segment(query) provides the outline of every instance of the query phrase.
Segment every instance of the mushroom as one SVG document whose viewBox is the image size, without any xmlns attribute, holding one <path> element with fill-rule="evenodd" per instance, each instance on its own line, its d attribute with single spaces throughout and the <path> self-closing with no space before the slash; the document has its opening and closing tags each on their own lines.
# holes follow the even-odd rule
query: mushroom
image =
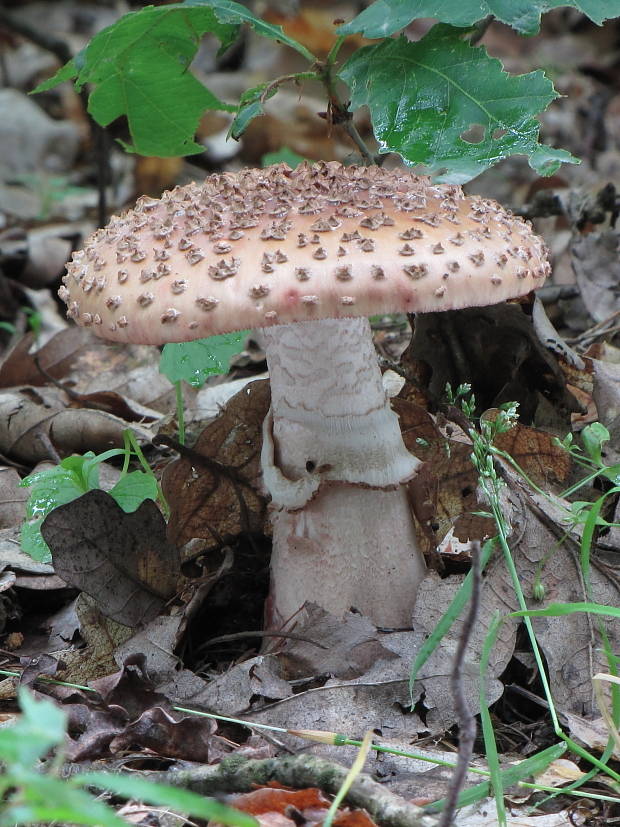
<svg viewBox="0 0 620 827">
<path fill-rule="evenodd" d="M 271 627 L 290 619 L 307 599 L 338 615 L 354 606 L 380 626 L 409 627 L 416 592 L 425 570 L 404 485 L 416 475 L 419 462 L 404 446 L 398 420 L 387 401 L 367 319 L 370 314 L 435 311 L 498 303 L 540 287 L 549 271 L 544 244 L 524 221 L 488 199 L 464 196 L 459 186 L 436 185 L 405 170 L 358 167 L 329 162 L 290 169 L 284 165 L 209 176 L 201 185 L 191 184 L 166 193 L 158 200 L 142 197 L 132 209 L 93 234 L 69 264 L 60 294 L 68 306 L 68 316 L 106 339 L 153 344 L 184 341 L 249 327 L 261 327 L 270 375 L 272 402 L 265 424 L 261 460 L 264 485 L 272 500 L 273 549 L 268 620 Z"/>
</svg>

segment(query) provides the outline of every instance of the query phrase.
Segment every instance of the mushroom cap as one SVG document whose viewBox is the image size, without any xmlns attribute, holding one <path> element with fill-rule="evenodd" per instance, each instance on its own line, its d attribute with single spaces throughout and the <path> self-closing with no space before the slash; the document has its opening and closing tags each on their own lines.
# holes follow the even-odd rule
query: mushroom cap
<svg viewBox="0 0 620 827">
<path fill-rule="evenodd" d="M 542 285 L 549 271 L 544 242 L 531 231 L 531 225 L 491 200 L 465 196 L 459 186 L 437 185 L 404 169 L 387 170 L 377 167 L 345 167 L 335 161 L 302 165 L 293 170 L 284 165 L 209 176 L 201 185 L 189 184 L 164 193 L 160 200 L 142 196 L 134 208 L 112 219 L 107 227 L 92 234 L 69 264 L 59 294 L 68 306 L 68 316 L 104 338 L 118 341 L 157 344 L 195 339 L 249 327 L 394 312 L 426 312 L 492 304 L 522 295 Z"/>
</svg>

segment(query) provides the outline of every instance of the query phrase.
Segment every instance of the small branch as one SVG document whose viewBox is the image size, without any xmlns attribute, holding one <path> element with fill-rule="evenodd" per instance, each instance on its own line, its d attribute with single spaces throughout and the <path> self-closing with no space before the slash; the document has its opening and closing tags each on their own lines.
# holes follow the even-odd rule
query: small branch
<svg viewBox="0 0 620 827">
<path fill-rule="evenodd" d="M 450 681 L 455 707 L 459 722 L 459 748 L 457 764 L 449 789 L 444 810 L 441 815 L 438 827 L 449 827 L 453 824 L 459 796 L 465 782 L 469 764 L 472 756 L 476 732 L 475 718 L 468 708 L 466 696 L 463 685 L 463 667 L 465 654 L 477 617 L 480 603 L 481 581 L 480 552 L 480 541 L 472 541 L 470 545 L 471 550 L 473 582 L 469 610 L 462 627 L 454 659 Z"/>
<path fill-rule="evenodd" d="M 235 641 L 250 638 L 263 638 L 270 637 L 285 638 L 299 641 L 311 644 L 325 650 L 329 649 L 329 647 L 321 643 L 302 635 L 280 631 L 269 631 L 253 630 L 221 635 L 207 640 L 198 647 L 196 651 L 201 652 L 216 644 Z"/>
<path fill-rule="evenodd" d="M 277 90 L 278 87 L 287 82 L 293 82 L 297 83 L 303 80 L 320 80 L 320 76 L 314 71 L 309 71 L 307 72 L 293 73 L 281 76 L 268 83 L 260 96 L 260 103 L 263 104 L 270 96 L 271 90 Z"/>
<path fill-rule="evenodd" d="M 211 767 L 202 765 L 187 770 L 149 771 L 140 774 L 141 778 L 186 789 L 208 796 L 236 792 L 247 792 L 275 781 L 282 785 L 300 789 L 316 786 L 332 796 L 337 793 L 347 775 L 347 768 L 338 764 L 312 755 L 300 755 L 258 760 L 247 760 L 240 756 L 232 756 Z M 360 774 L 351 786 L 346 799 L 350 806 L 365 809 L 381 827 L 435 827 L 437 821 L 417 806 L 391 791 L 365 774 Z M 68 775 L 83 771 L 83 765 L 71 765 L 64 770 Z"/>
<path fill-rule="evenodd" d="M 345 132 L 358 149 L 366 165 L 380 165 L 384 158 L 383 156 L 376 156 L 370 151 L 353 122 L 352 115 L 349 109 L 349 104 L 342 101 L 336 89 L 336 82 L 333 75 L 333 61 L 343 39 L 339 38 L 329 54 L 328 59 L 322 64 L 317 64 L 318 77 L 326 89 L 328 97 L 328 107 L 327 112 L 318 114 L 331 125 L 341 126 Z"/>
</svg>

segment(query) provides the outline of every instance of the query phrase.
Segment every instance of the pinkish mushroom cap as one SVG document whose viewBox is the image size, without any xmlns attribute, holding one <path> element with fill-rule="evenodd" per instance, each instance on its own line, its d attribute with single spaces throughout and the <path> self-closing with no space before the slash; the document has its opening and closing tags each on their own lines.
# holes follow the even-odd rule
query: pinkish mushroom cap
<svg viewBox="0 0 620 827">
<path fill-rule="evenodd" d="M 544 245 L 525 222 L 491 200 L 464 196 L 459 186 L 436 185 L 405 170 L 349 167 L 332 162 L 290 169 L 284 165 L 211 176 L 204 182 L 175 188 L 157 200 L 143 196 L 133 208 L 88 238 L 82 250 L 74 254 L 59 295 L 68 303 L 68 316 L 106 339 L 153 344 L 194 339 L 248 327 L 393 312 L 429 312 L 496 303 L 525 294 L 542 284 L 549 270 Z"/>
</svg>

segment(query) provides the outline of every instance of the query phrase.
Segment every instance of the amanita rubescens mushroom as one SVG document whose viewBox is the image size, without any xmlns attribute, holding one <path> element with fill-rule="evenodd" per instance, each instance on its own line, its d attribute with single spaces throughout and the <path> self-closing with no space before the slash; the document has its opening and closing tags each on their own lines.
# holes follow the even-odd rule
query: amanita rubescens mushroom
<svg viewBox="0 0 620 827">
<path fill-rule="evenodd" d="M 387 401 L 366 317 L 378 313 L 435 311 L 498 303 L 541 286 L 549 270 L 544 244 L 525 223 L 491 200 L 464 196 L 459 186 L 437 186 L 404 170 L 350 167 L 333 162 L 289 168 L 284 165 L 209 176 L 202 184 L 178 187 L 158 200 L 142 197 L 134 208 L 92 235 L 70 263 L 60 295 L 68 303 L 68 316 L 106 339 L 153 344 L 184 341 L 248 327 L 262 327 L 271 379 L 272 406 L 264 428 L 263 481 L 272 501 L 274 538 L 270 624 L 287 620 L 308 599 L 337 614 L 354 606 L 382 626 L 409 627 L 416 591 L 425 570 L 403 484 L 415 475 L 418 462 L 403 445 L 399 424 Z"/>
</svg>

